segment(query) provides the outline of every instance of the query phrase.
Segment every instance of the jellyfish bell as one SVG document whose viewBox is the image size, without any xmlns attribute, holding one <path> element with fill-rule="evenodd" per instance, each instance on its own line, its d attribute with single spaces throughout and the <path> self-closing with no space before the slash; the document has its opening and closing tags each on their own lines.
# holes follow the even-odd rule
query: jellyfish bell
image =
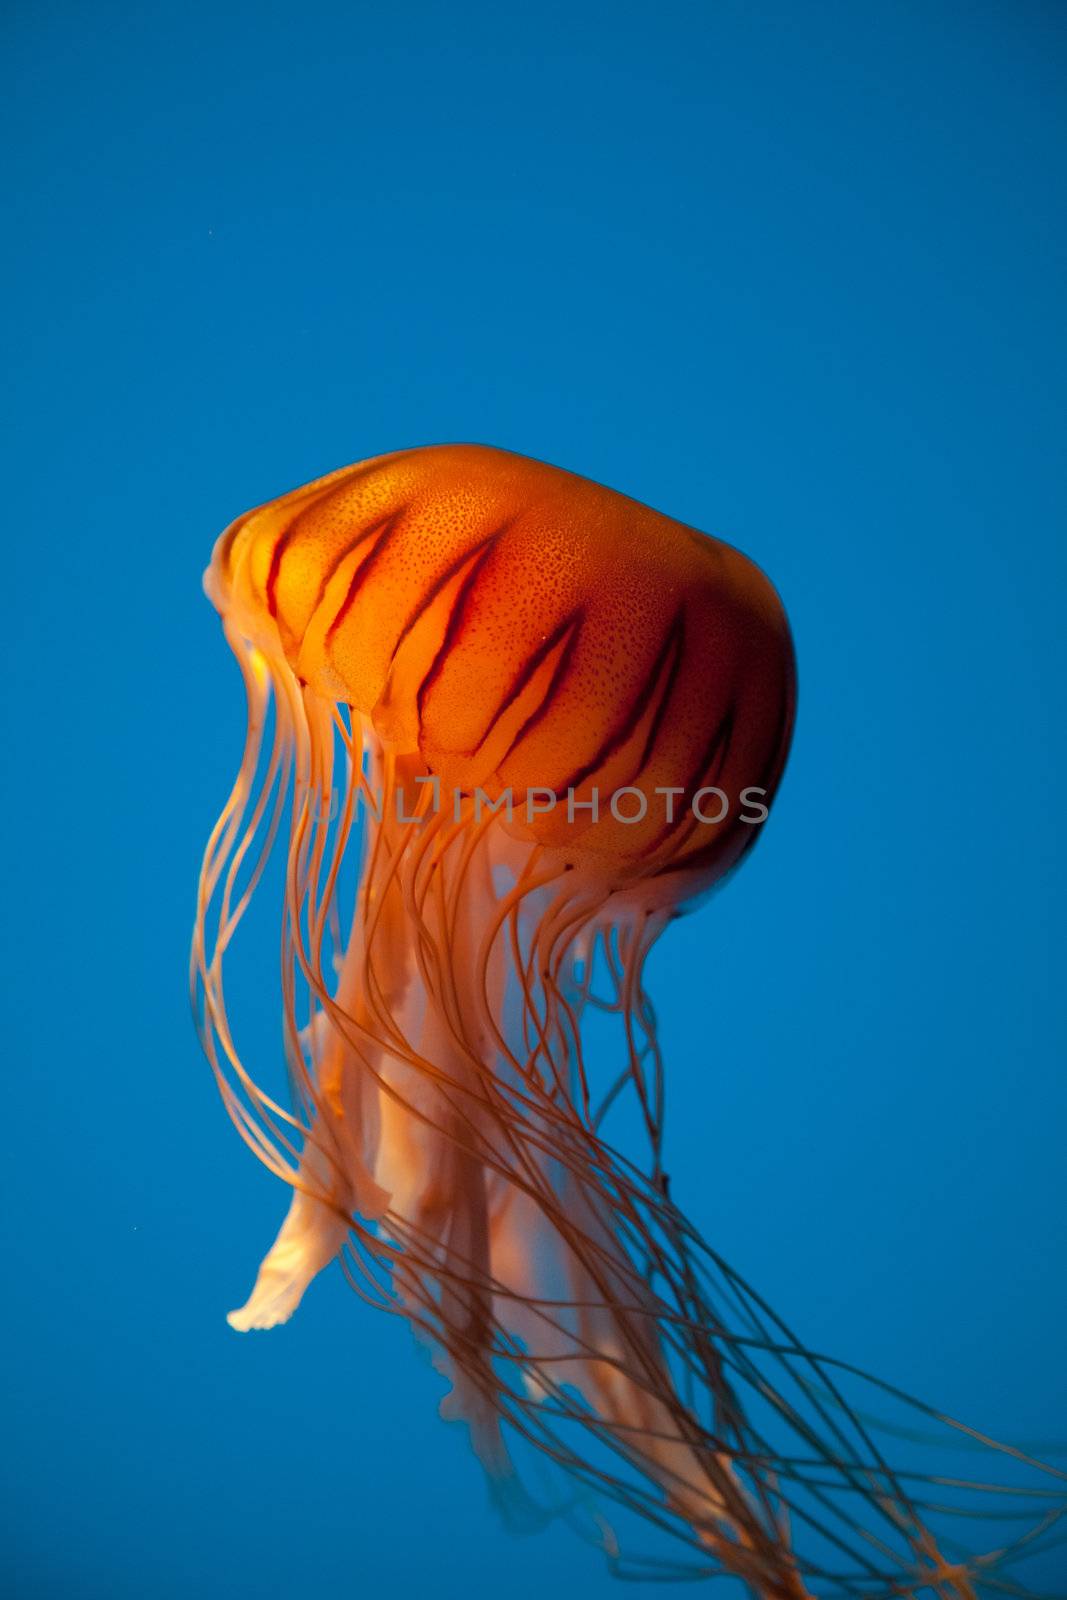
<svg viewBox="0 0 1067 1600">
<path fill-rule="evenodd" d="M 353 707 L 397 758 L 418 756 L 448 796 L 481 790 L 491 806 L 506 793 L 520 798 L 506 826 L 518 837 L 564 849 L 620 884 L 646 879 L 652 897 L 663 903 L 724 873 L 754 841 L 757 829 L 739 820 L 745 787 L 773 795 L 788 749 L 794 701 L 793 651 L 784 611 L 769 581 L 741 552 L 583 478 L 503 451 L 471 445 L 397 452 L 331 475 L 238 519 L 221 537 L 205 582 L 218 610 L 273 661 L 282 658 L 313 696 Z M 730 796 L 729 814 L 721 826 L 693 816 L 692 796 L 709 784 Z M 664 874 L 675 881 L 653 889 L 650 881 Z"/>
<path fill-rule="evenodd" d="M 715 1257 L 672 1202 L 662 1165 L 664 1074 L 642 967 L 665 922 L 735 868 L 757 839 L 786 762 L 795 706 L 795 661 L 785 612 L 768 579 L 739 551 L 584 478 L 507 452 L 466 444 L 401 451 L 332 474 L 239 517 L 218 540 L 205 583 L 244 675 L 250 715 L 241 770 L 204 855 L 191 959 L 200 1034 L 230 1113 L 249 1146 L 294 1189 L 288 1214 L 233 1327 L 266 1328 L 289 1318 L 314 1275 L 338 1257 L 362 1296 L 408 1318 L 453 1386 L 443 1409 L 466 1424 L 504 1510 L 520 1519 L 531 1505 L 512 1463 L 511 1441 L 524 1439 L 597 1492 L 664 1530 L 687 1549 L 686 1575 L 730 1571 L 763 1600 L 799 1600 L 830 1572 L 830 1553 L 844 1549 L 862 1574 L 826 1593 L 875 1593 L 849 1500 L 864 1495 L 884 1533 L 887 1593 L 918 1594 L 932 1571 L 944 1595 L 970 1595 L 968 1568 L 953 1580 L 921 1516 L 853 1416 L 801 1424 L 808 1373 L 827 1374 Z M 289 804 L 281 969 L 282 1027 L 294 1109 L 260 1087 L 240 1054 L 227 1017 L 223 962 Z M 596 1008 L 619 1022 L 619 1058 L 607 1070 L 582 1047 L 585 1019 Z M 611 1117 L 628 1097 L 643 1141 L 636 1156 L 611 1142 Z M 739 1396 L 745 1388 L 799 1449 L 770 1446 Z M 775 1360 L 800 1387 L 790 1396 L 760 1368 L 749 1347 L 779 1341 Z M 844 1505 L 828 1511 L 826 1484 L 809 1485 L 797 1461 L 810 1455 Z M 802 1562 L 791 1529 L 798 1522 L 831 1549 Z M 598 1541 L 615 1556 L 614 1535 L 597 1513 Z"/>
</svg>

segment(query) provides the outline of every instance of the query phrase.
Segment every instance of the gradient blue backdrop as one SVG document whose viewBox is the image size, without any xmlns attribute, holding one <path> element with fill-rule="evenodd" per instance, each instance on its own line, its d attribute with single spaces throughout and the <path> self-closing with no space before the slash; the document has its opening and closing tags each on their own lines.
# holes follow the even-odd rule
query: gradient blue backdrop
<svg viewBox="0 0 1067 1600">
<path fill-rule="evenodd" d="M 670 934 L 651 965 L 670 1071 L 669 1164 L 676 1192 L 712 1240 L 808 1337 L 1009 1438 L 1067 1434 L 1063 1050 L 1064 538 L 1064 8 L 1048 4 L 834 4 L 80 5 L 18 2 L 4 8 L 9 61 L 3 105 L 15 170 L 3 288 L 13 353 L 3 505 L 6 1088 L 3 1523 L 9 1593 L 82 1600 L 236 1596 L 600 1596 L 616 1592 L 596 1556 L 561 1530 L 519 1544 L 497 1529 L 461 1433 L 436 1420 L 440 1384 L 403 1332 L 326 1275 L 288 1329 L 240 1338 L 225 1327 L 285 1202 L 229 1128 L 185 1013 L 185 964 L 198 854 L 236 763 L 242 715 L 239 681 L 199 582 L 215 534 L 242 509 L 347 461 L 409 444 L 456 439 L 494 442 L 580 470 L 737 543 L 774 575 L 795 624 L 802 688 L 794 758 L 762 846 L 717 902 Z"/>
</svg>

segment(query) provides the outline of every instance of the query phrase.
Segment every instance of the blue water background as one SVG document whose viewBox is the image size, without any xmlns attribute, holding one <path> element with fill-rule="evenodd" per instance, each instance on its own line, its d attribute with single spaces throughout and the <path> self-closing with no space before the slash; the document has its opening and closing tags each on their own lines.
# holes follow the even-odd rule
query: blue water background
<svg viewBox="0 0 1067 1600">
<path fill-rule="evenodd" d="M 244 1295 L 285 1199 L 232 1134 L 185 1012 L 185 965 L 199 852 L 239 757 L 241 686 L 199 582 L 215 534 L 239 511 L 337 465 L 399 446 L 459 438 L 493 442 L 577 469 L 739 544 L 775 578 L 795 626 L 802 692 L 793 761 L 760 848 L 718 899 L 670 933 L 650 965 L 670 1074 L 667 1160 L 676 1194 L 709 1237 L 816 1347 L 851 1357 L 1001 1437 L 1067 1436 L 1064 991 L 1064 10 L 1051 4 L 481 5 L 44 4 L 7 8 L 8 242 L 3 273 L 11 358 L 3 503 L 6 1086 L 3 1525 L 12 1592 L 42 1600 L 260 1596 L 598 1597 L 618 1593 L 597 1557 L 560 1528 L 519 1544 L 499 1529 L 460 1431 L 435 1417 L 441 1384 L 400 1329 L 326 1275 L 287 1329 L 239 1338 L 222 1318 Z M 277 1052 L 273 1010 L 249 1050 Z"/>
</svg>

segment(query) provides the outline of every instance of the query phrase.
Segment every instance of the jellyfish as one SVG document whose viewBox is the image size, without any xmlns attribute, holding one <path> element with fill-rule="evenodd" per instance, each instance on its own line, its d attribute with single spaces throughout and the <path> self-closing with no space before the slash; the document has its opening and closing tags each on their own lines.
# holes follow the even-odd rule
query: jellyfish
<svg viewBox="0 0 1067 1600">
<path fill-rule="evenodd" d="M 261 1330 L 286 1321 L 319 1271 L 339 1261 L 356 1292 L 411 1324 L 450 1387 L 441 1414 L 465 1425 L 501 1513 L 519 1528 L 562 1514 L 621 1571 L 657 1578 L 731 1576 L 760 1600 L 934 1595 L 964 1599 L 1007 1584 L 1004 1565 L 1018 1546 L 1049 1536 L 1064 1508 L 1061 1489 L 1034 1503 L 1026 1532 L 980 1554 L 934 1528 L 938 1516 L 974 1517 L 961 1495 L 1016 1487 L 942 1477 L 942 1507 L 929 1500 L 934 1476 L 897 1469 L 874 1420 L 848 1394 L 855 1379 L 981 1448 L 1023 1459 L 851 1368 L 810 1351 L 686 1220 L 664 1170 L 665 1073 L 643 971 L 651 947 L 670 922 L 705 899 L 757 842 L 787 760 L 796 700 L 794 653 L 784 608 L 766 576 L 738 550 L 575 474 L 495 448 L 463 445 L 402 450 L 337 471 L 239 517 L 219 538 L 204 582 L 245 679 L 248 733 L 236 783 L 208 842 L 200 879 L 190 978 L 200 1035 L 229 1113 L 248 1146 L 293 1190 L 287 1214 L 232 1327 Z M 288 1092 L 258 1084 L 231 1035 L 223 961 L 289 815 L 282 878 L 281 1014 Z M 618 1517 L 655 1530 L 667 1554 L 630 1554 L 617 1532 Z M 587 1046 L 593 1016 L 616 1027 L 616 1058 Z M 530 1489 L 521 1454 L 551 1465 L 553 1487 Z M 629 1139 L 612 1134 L 625 1109 Z"/>
</svg>

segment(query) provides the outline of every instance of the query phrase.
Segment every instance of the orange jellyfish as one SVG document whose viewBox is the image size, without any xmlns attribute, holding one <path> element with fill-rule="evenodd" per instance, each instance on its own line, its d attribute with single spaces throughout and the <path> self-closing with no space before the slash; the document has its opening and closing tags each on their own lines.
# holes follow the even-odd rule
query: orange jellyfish
<svg viewBox="0 0 1067 1600">
<path fill-rule="evenodd" d="M 288 1213 L 233 1327 L 266 1328 L 288 1319 L 314 1276 L 337 1258 L 362 1296 L 409 1319 L 452 1386 L 442 1412 L 465 1422 L 502 1510 L 518 1521 L 538 1511 L 514 1462 L 532 1444 L 577 1486 L 564 1511 L 623 1570 L 655 1577 L 733 1575 L 761 1600 L 858 1595 L 966 1597 L 997 1586 L 1012 1542 L 977 1557 L 932 1532 L 931 1477 L 896 1471 L 866 1416 L 845 1396 L 852 1370 L 810 1352 L 697 1234 L 673 1200 L 662 1164 L 664 1072 L 641 969 L 663 927 L 732 869 L 757 838 L 786 761 L 794 717 L 795 661 L 785 612 L 764 574 L 733 548 L 574 474 L 492 448 L 448 445 L 397 452 L 338 471 L 238 518 L 218 541 L 205 582 L 244 676 L 250 715 L 241 772 L 206 848 L 191 970 L 200 1034 L 234 1123 L 256 1154 L 294 1189 Z M 289 806 L 280 987 L 291 1105 L 257 1085 L 232 1039 L 224 992 L 224 958 Z M 659 1527 L 678 1559 L 623 1555 L 611 1505 Z M 593 1008 L 617 1021 L 620 1056 L 606 1076 L 582 1041 Z M 612 1119 L 629 1096 L 641 1131 L 637 1155 L 612 1139 Z M 1041 1538 L 1064 1509 L 1056 1494 L 1025 1538 Z M 922 1407 L 932 1426 L 958 1426 Z"/>
</svg>

